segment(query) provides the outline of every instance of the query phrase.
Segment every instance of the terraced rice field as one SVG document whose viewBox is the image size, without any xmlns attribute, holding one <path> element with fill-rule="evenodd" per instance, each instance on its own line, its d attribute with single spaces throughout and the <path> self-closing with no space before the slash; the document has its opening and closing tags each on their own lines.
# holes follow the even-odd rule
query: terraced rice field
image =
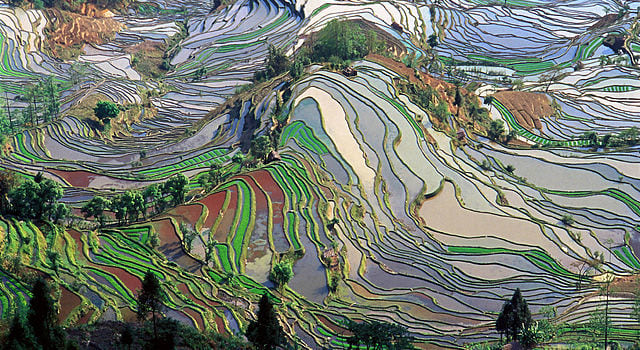
<svg viewBox="0 0 640 350">
<path fill-rule="evenodd" d="M 5 256 L 18 256 L 30 270 L 54 276 L 63 284 L 61 323 L 69 325 L 113 319 L 134 320 L 136 292 L 146 271 L 153 271 L 165 287 L 167 315 L 195 327 L 233 334 L 255 317 L 254 305 L 263 293 L 273 294 L 290 338 L 307 348 L 345 346 L 343 318 L 389 321 L 408 327 L 421 347 L 459 348 L 466 343 L 499 339 L 493 325 L 505 299 L 519 287 L 537 320 L 542 306 L 555 306 L 560 321 L 575 325 L 570 334 L 584 334 L 590 313 L 604 305 L 596 279 L 606 271 L 620 278 L 632 276 L 640 269 L 640 177 L 639 146 L 595 149 L 582 134 L 594 130 L 601 136 L 640 126 L 640 71 L 627 54 L 617 54 L 603 44 L 606 34 L 629 32 L 639 4 L 629 2 L 629 13 L 602 25 L 596 25 L 608 12 L 617 13 L 620 5 L 610 0 L 524 1 L 445 0 L 433 2 L 346 0 L 321 1 L 239 0 L 214 12 L 196 1 L 166 0 L 152 18 L 144 12 L 114 17 L 127 26 L 106 44 L 87 46 L 78 60 L 89 63 L 86 74 L 62 92 L 61 119 L 15 134 L 0 166 L 32 178 L 39 171 L 65 185 L 64 201 L 77 210 L 95 194 L 110 195 L 160 182 L 180 172 L 190 177 L 188 203 L 133 224 L 98 230 L 70 228 L 44 233 L 44 228 L 10 218 L 0 219 L 0 235 Z M 467 129 L 461 143 L 450 133 L 437 129 L 420 107 L 397 89 L 397 82 L 407 78 L 367 58 L 352 63 L 358 74 L 352 77 L 318 66 L 290 85 L 266 83 L 251 97 L 235 90 L 251 82 L 255 71 L 262 68 L 270 44 L 293 55 L 308 37 L 334 18 L 366 21 L 403 47 L 396 60 L 408 63 L 433 56 L 443 66 L 436 78 L 478 82 L 476 93 L 482 97 L 522 82 L 521 90 L 543 94 L 555 105 L 555 115 L 540 117 L 541 129 L 523 127 L 498 98 L 487 105 L 491 118 L 503 120 L 523 146 L 508 147 Z M 27 104 L 16 99 L 23 86 L 49 74 L 68 83 L 70 63 L 50 58 L 42 46 L 47 18 L 42 11 L 0 7 L 0 88 L 6 91 L 16 111 Z M 64 112 L 91 94 L 101 94 L 121 104 L 142 104 L 148 91 L 158 91 L 144 108 L 156 110 L 150 117 L 137 118 L 108 139 L 101 138 L 89 120 Z M 289 118 L 276 143 L 281 160 L 254 168 L 242 168 L 232 160 L 250 133 L 262 133 L 275 127 L 271 117 L 278 92 L 292 91 L 284 106 Z M 181 33 L 182 24 L 186 30 L 170 60 L 171 68 L 160 80 L 145 80 L 134 70 L 127 48 L 147 40 L 167 40 Z M 7 265 L 0 266 L 0 314 L 5 318 L 29 299 L 28 289 Z M 617 293 L 610 309 L 614 339 L 632 340 L 638 325 L 631 319 L 632 293 Z M 281 255 L 298 255 L 286 294 L 277 292 L 267 274 Z M 207 194 L 196 180 L 216 162 L 232 175 Z M 340 256 L 338 269 L 331 272 L 321 255 L 333 246 Z M 584 276 L 584 262 L 601 253 L 604 263 Z M 332 272 L 342 275 L 337 292 L 330 293 L 327 285 Z M 185 244 L 185 228 L 197 233 L 190 250 Z M 51 250 L 60 253 L 56 266 L 47 255 Z M 426 43 L 433 34 L 440 44 L 430 49 Z M 637 53 L 640 44 L 635 37 L 629 47 Z M 576 221 L 569 226 L 562 221 L 568 214 Z"/>
</svg>

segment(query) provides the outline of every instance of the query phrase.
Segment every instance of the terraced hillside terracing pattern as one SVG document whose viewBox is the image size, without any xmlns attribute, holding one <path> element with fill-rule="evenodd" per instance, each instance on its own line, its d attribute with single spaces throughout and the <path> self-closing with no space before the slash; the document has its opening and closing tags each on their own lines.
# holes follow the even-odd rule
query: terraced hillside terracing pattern
<svg viewBox="0 0 640 350">
<path fill-rule="evenodd" d="M 0 7 L 0 87 L 13 115 L 28 116 L 26 86 L 51 75 L 60 91 L 60 112 L 54 120 L 9 135 L 0 165 L 30 179 L 40 173 L 64 186 L 63 201 L 77 217 L 53 228 L 10 216 L 0 217 L 0 313 L 5 319 L 30 299 L 28 276 L 47 275 L 60 284 L 59 323 L 66 326 L 117 320 L 134 321 L 138 289 L 147 270 L 156 275 L 166 292 L 164 315 L 199 329 L 234 335 L 255 319 L 257 301 L 267 292 L 275 302 L 288 340 L 308 349 L 349 347 L 345 319 L 393 322 L 408 328 L 419 348 L 460 348 L 466 344 L 500 339 L 494 324 L 505 300 L 519 287 L 536 321 L 542 319 L 545 305 L 555 308 L 560 344 L 580 340 L 591 334 L 589 319 L 606 304 L 599 291 L 605 277 L 614 276 L 608 309 L 611 339 L 631 344 L 639 328 L 632 316 L 640 250 L 640 166 L 637 139 L 623 137 L 640 123 L 640 72 L 628 55 L 615 53 L 602 42 L 609 33 L 628 33 L 631 51 L 640 53 L 640 40 L 632 35 L 639 3 L 628 2 L 628 9 L 611 0 L 509 0 L 498 3 L 483 0 L 401 1 L 238 0 L 216 9 L 202 1 L 168 0 L 113 10 L 115 17 L 99 18 L 43 10 Z M 284 73 L 267 82 L 253 82 L 254 72 L 263 69 L 271 45 L 293 58 L 305 51 L 304 44 L 334 18 L 367 24 L 397 48 L 350 62 L 351 71 L 334 62 L 308 64 L 297 80 Z M 187 175 L 186 202 L 118 224 L 110 211 L 105 228 L 81 217 L 80 208 L 97 194 L 108 198 L 164 182 L 178 174 Z M 113 101 L 124 109 L 108 129 L 91 114 L 97 100 Z M 243 156 L 258 135 L 268 135 L 277 152 L 266 162 Z M 278 261 L 293 261 L 293 276 L 286 288 L 277 289 L 268 274 Z M 42 44 L 46 39 L 63 46 L 83 45 L 76 58 L 52 58 Z M 493 120 L 503 120 L 504 134 L 488 139 Z M 409 87 L 436 92 L 419 102 Z M 204 181 L 213 172 L 221 178 L 213 186 Z M 436 115 L 439 102 L 449 112 Z M 67 21 L 50 22 L 59 15 Z"/>
</svg>

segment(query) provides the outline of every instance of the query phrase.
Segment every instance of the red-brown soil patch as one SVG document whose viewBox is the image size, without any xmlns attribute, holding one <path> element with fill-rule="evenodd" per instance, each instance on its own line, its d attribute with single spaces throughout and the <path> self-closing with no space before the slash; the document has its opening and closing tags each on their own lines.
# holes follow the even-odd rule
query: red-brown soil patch
<svg viewBox="0 0 640 350">
<path fill-rule="evenodd" d="M 349 336 L 353 334 L 347 330 L 340 327 L 333 322 L 329 320 L 325 317 L 320 315 L 319 317 L 318 315 L 318 321 L 324 326 L 329 329 L 336 334 L 342 334 L 346 336 Z"/>
<path fill-rule="evenodd" d="M 68 182 L 71 186 L 76 187 L 88 187 L 89 183 L 98 175 L 96 174 L 85 171 L 67 171 L 55 169 L 48 169 L 48 171 L 61 177 Z"/>
<path fill-rule="evenodd" d="M 248 248 L 248 252 L 247 261 L 254 261 L 255 259 L 264 255 L 268 249 L 268 244 L 262 244 L 258 245 L 253 242 L 257 240 L 263 240 L 268 243 L 268 217 L 269 215 L 267 199 L 264 192 L 258 186 L 253 178 L 247 175 L 238 176 L 243 179 L 254 192 L 256 201 L 255 216 L 255 223 L 254 230 L 251 234 L 251 238 Z"/>
<path fill-rule="evenodd" d="M 268 171 L 260 170 L 259 171 L 253 172 L 250 175 L 264 190 L 270 198 L 272 203 L 272 218 L 274 227 L 279 224 L 282 228 L 284 222 L 283 211 L 285 200 L 285 196 L 282 190 Z M 282 234 L 284 234 L 283 230 Z"/>
<path fill-rule="evenodd" d="M 74 240 L 76 242 L 77 250 L 80 252 L 82 252 L 83 243 L 81 239 L 82 235 L 83 234 L 74 229 L 68 229 L 67 232 Z"/>
<path fill-rule="evenodd" d="M 195 225 L 197 221 L 200 217 L 202 213 L 202 206 L 199 204 L 189 204 L 187 205 L 182 205 L 168 212 L 168 216 L 175 218 L 179 222 L 186 222 Z"/>
<path fill-rule="evenodd" d="M 123 283 L 125 287 L 131 291 L 134 296 L 137 291 L 142 288 L 142 284 L 140 279 L 136 276 L 132 274 L 121 268 L 110 266 L 94 263 L 90 263 L 91 266 L 98 268 L 115 276 Z"/>
<path fill-rule="evenodd" d="M 52 32 L 50 32 L 48 37 L 50 46 L 55 53 L 55 46 L 68 47 L 75 45 L 88 43 L 93 44 L 101 44 L 113 38 L 117 32 L 124 28 L 123 24 L 111 18 L 96 18 L 73 13 L 72 12 L 49 9 L 47 12 L 48 16 L 57 20 L 57 24 Z"/>
<path fill-rule="evenodd" d="M 226 190 L 230 198 L 229 204 L 226 211 L 222 212 L 223 218 L 215 232 L 213 236 L 218 242 L 226 242 L 228 236 L 233 224 L 237 210 L 238 202 L 238 195 L 236 186 L 231 186 Z M 215 215 L 215 213 L 210 213 L 210 215 Z"/>
<path fill-rule="evenodd" d="M 60 286 L 60 290 L 61 294 L 59 299 L 60 307 L 58 315 L 58 323 L 61 324 L 63 323 L 74 309 L 81 304 L 82 301 L 80 297 L 67 289 L 66 287 Z"/>
<path fill-rule="evenodd" d="M 225 335 L 229 333 L 226 330 L 224 321 L 221 317 L 217 316 L 215 316 L 215 323 L 217 328 L 217 332 L 222 335 Z"/>
<path fill-rule="evenodd" d="M 215 222 L 217 216 L 221 214 L 221 210 L 226 196 L 226 191 L 222 191 L 207 196 L 199 202 L 206 206 L 209 211 L 207 218 L 203 224 L 203 228 L 211 228 Z"/>
<path fill-rule="evenodd" d="M 542 127 L 541 118 L 550 116 L 554 113 L 548 98 L 545 94 L 529 92 L 515 91 L 500 91 L 493 96 L 502 103 L 514 116 L 518 124 L 530 131 L 535 128 L 541 131 Z"/>
<path fill-rule="evenodd" d="M 194 320 L 196 324 L 198 329 L 202 331 L 203 330 L 205 329 L 204 324 L 204 322 L 202 316 L 196 311 L 190 308 L 185 308 L 181 311 L 188 315 Z"/>
<path fill-rule="evenodd" d="M 89 311 L 80 318 L 77 320 L 76 324 L 79 325 L 88 323 L 90 319 L 94 312 L 93 308 L 92 310 L 91 308 Z"/>
<path fill-rule="evenodd" d="M 153 226 L 157 233 L 161 243 L 158 250 L 165 255 L 168 260 L 176 263 L 185 269 L 193 273 L 198 272 L 202 266 L 202 264 L 187 254 L 184 250 L 181 242 L 170 219 L 165 218 L 153 222 Z"/>
<path fill-rule="evenodd" d="M 182 283 L 178 285 L 178 290 L 181 292 L 191 300 L 200 305 L 204 307 L 208 308 L 209 306 L 201 300 L 195 297 L 191 292 L 186 284 Z"/>
<path fill-rule="evenodd" d="M 462 108 L 459 112 L 457 107 L 454 103 L 455 93 L 451 96 L 447 92 L 455 91 L 456 87 L 455 85 L 439 79 L 435 78 L 431 75 L 412 68 L 407 67 L 404 63 L 397 61 L 391 58 L 376 54 L 366 55 L 366 59 L 380 64 L 405 78 L 411 83 L 421 87 L 429 86 L 439 94 L 438 99 L 447 103 L 449 110 L 458 119 L 459 124 L 466 124 L 470 122 L 470 118 L 467 116 L 467 112 Z M 432 118 L 432 123 L 439 128 L 445 130 L 451 129 L 449 125 L 445 123 L 441 123 L 437 118 Z M 461 87 L 459 92 L 468 100 L 472 99 L 477 99 L 477 96 Z M 429 142 L 435 143 L 435 139 L 423 128 L 423 130 Z"/>
</svg>

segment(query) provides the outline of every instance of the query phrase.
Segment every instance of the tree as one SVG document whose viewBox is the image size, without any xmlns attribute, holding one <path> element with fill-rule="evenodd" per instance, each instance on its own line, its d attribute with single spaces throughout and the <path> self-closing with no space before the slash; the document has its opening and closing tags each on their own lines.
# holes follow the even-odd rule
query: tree
<svg viewBox="0 0 640 350">
<path fill-rule="evenodd" d="M 32 289 L 32 297 L 29 303 L 30 306 L 27 317 L 28 323 L 38 344 L 44 349 L 56 349 L 56 313 L 50 287 L 46 281 L 42 278 L 38 278 L 35 282 Z"/>
<path fill-rule="evenodd" d="M 35 349 L 39 346 L 30 327 L 26 324 L 23 316 L 19 309 L 17 310 L 11 322 L 9 332 L 4 340 L 3 344 L 0 347 L 0 349 L 13 350 L 24 350 Z"/>
<path fill-rule="evenodd" d="M 162 303 L 164 299 L 160 283 L 155 274 L 150 271 L 147 271 L 142 282 L 142 289 L 138 291 L 137 304 L 137 316 L 139 320 L 143 321 L 148 319 L 149 314 L 151 314 L 154 331 L 154 339 L 158 340 L 157 323 L 157 314 L 161 314 L 163 307 Z"/>
<path fill-rule="evenodd" d="M 286 262 L 281 262 L 273 266 L 272 270 L 269 277 L 271 281 L 277 284 L 280 290 L 282 291 L 286 285 L 291 279 L 293 277 L 293 273 L 292 268 L 290 263 Z"/>
<path fill-rule="evenodd" d="M 95 116 L 106 124 L 110 122 L 110 120 L 117 117 L 120 111 L 117 104 L 110 101 L 99 101 L 94 108 L 94 112 Z"/>
<path fill-rule="evenodd" d="M 114 197 L 111 203 L 111 209 L 115 214 L 117 220 L 121 223 L 128 221 L 131 222 L 137 220 L 145 211 L 145 201 L 141 193 L 137 191 L 128 190 L 123 193 Z"/>
<path fill-rule="evenodd" d="M 354 22 L 348 21 L 339 21 L 335 19 L 327 23 L 325 27 L 318 32 L 317 39 L 313 48 L 313 54 L 318 61 L 329 60 L 332 56 L 342 60 L 352 60 L 362 58 L 368 54 L 367 38 L 364 32 L 360 26 Z"/>
<path fill-rule="evenodd" d="M 251 152 L 255 157 L 259 159 L 264 160 L 271 150 L 272 150 L 271 141 L 267 135 L 261 135 L 251 141 Z"/>
<path fill-rule="evenodd" d="M 18 216 L 27 219 L 42 220 L 47 219 L 60 219 L 60 215 L 66 212 L 65 208 L 58 205 L 57 201 L 62 198 L 64 192 L 61 186 L 56 182 L 50 179 L 42 178 L 41 174 L 33 179 L 27 179 L 17 187 L 10 191 L 8 197 L 14 212 Z"/>
<path fill-rule="evenodd" d="M 564 214 L 562 218 L 561 217 L 561 222 L 566 226 L 570 226 L 574 224 L 575 222 L 575 220 L 572 215 L 568 214 Z"/>
<path fill-rule="evenodd" d="M 166 203 L 162 195 L 161 186 L 156 184 L 152 184 L 145 188 L 142 194 L 145 204 L 145 208 L 149 208 L 154 207 L 154 212 L 159 213 L 163 211 L 166 206 Z"/>
<path fill-rule="evenodd" d="M 433 34 L 432 33 L 429 37 L 427 42 L 431 48 L 434 48 L 438 46 L 438 44 L 439 44 L 437 35 Z"/>
<path fill-rule="evenodd" d="M 103 212 L 112 206 L 111 201 L 101 196 L 96 195 L 81 208 L 81 212 L 85 215 L 85 218 L 94 217 L 99 223 L 101 227 L 105 225 L 106 217 Z"/>
<path fill-rule="evenodd" d="M 496 330 L 502 335 L 504 333 L 508 340 L 519 340 L 523 331 L 528 329 L 531 325 L 532 321 L 531 315 L 526 302 L 522 296 L 519 287 L 514 293 L 511 299 L 505 302 L 496 322 Z"/>
<path fill-rule="evenodd" d="M 269 298 L 268 293 L 264 293 L 259 302 L 259 308 L 256 321 L 252 321 L 247 328 L 246 335 L 248 340 L 252 342 L 258 349 L 263 350 L 273 349 L 282 344 L 284 341 L 283 331 L 278 319 L 277 315 Z"/>
<path fill-rule="evenodd" d="M 434 112 L 437 119 L 441 121 L 441 122 L 445 122 L 448 117 L 449 117 L 450 113 L 450 112 L 447 105 L 444 101 L 440 101 L 435 108 Z"/>
<path fill-rule="evenodd" d="M 172 198 L 171 203 L 173 206 L 177 206 L 185 201 L 186 189 L 187 184 L 188 186 L 189 180 L 185 175 L 180 173 L 175 175 L 170 178 L 163 184 L 162 189 L 162 193 L 166 195 L 170 195 Z"/>
<path fill-rule="evenodd" d="M 9 193 L 18 185 L 19 179 L 15 172 L 8 170 L 2 169 L 4 170 L 0 170 L 0 213 L 8 213 L 10 206 L 9 197 Z"/>
<path fill-rule="evenodd" d="M 134 339 L 133 330 L 130 324 L 127 323 L 121 334 L 120 341 L 121 344 L 125 346 L 130 350 Z"/>
<path fill-rule="evenodd" d="M 400 325 L 377 321 L 373 321 L 355 322 L 350 319 L 347 323 L 347 328 L 353 335 L 347 338 L 349 349 L 356 348 L 363 344 L 369 349 L 404 349 L 414 349 L 412 343 L 414 339 L 405 327 Z"/>
<path fill-rule="evenodd" d="M 266 60 L 266 72 L 267 78 L 274 77 L 284 72 L 288 69 L 289 65 L 289 61 L 288 59 L 281 50 L 270 44 L 268 51 L 268 56 Z"/>
<path fill-rule="evenodd" d="M 491 140 L 495 141 L 499 141 L 505 132 L 504 123 L 502 120 L 493 120 L 490 124 L 490 126 L 488 132 L 488 136 Z"/>
</svg>

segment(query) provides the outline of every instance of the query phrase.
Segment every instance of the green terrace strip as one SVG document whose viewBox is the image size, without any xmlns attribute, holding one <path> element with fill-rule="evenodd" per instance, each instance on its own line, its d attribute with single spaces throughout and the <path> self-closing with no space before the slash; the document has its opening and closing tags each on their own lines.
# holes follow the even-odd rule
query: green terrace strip
<svg viewBox="0 0 640 350">
<path fill-rule="evenodd" d="M 332 5 L 329 3 L 325 3 L 317 8 L 311 13 L 309 17 L 313 17 L 319 13 L 321 11 L 327 8 Z"/>
<path fill-rule="evenodd" d="M 237 270 L 234 265 L 232 268 L 232 263 L 230 258 L 229 257 L 228 246 L 225 244 L 221 243 L 215 245 L 221 265 L 220 265 L 225 272 L 229 272 L 233 273 L 237 272 Z"/>
<path fill-rule="evenodd" d="M 112 290 L 116 292 L 115 294 L 122 296 L 130 306 L 136 306 L 136 301 L 130 290 L 125 287 L 119 279 L 109 273 L 97 268 L 93 267 L 86 267 L 84 268 L 90 271 L 96 275 L 105 279 L 108 285 L 106 285 L 99 283 L 103 288 L 110 286 Z"/>
<path fill-rule="evenodd" d="M 265 33 L 274 29 L 282 24 L 291 17 L 290 11 L 286 10 L 279 18 L 267 25 L 253 32 L 244 34 L 240 34 L 231 36 L 218 40 L 217 43 L 225 43 L 233 41 L 241 41 L 248 40 L 256 38 Z"/>
<path fill-rule="evenodd" d="M 25 306 L 27 300 L 30 296 L 30 292 L 22 284 L 6 271 L 0 268 L 0 299 L 1 315 L 4 320 L 12 317 L 16 308 Z"/>
<path fill-rule="evenodd" d="M 301 193 L 298 187 L 289 183 L 294 181 L 281 172 L 280 167 L 274 167 L 276 166 L 268 168 L 269 172 L 279 186 L 283 191 L 290 205 L 290 210 L 293 210 L 294 203 L 296 204 L 301 203 Z M 288 215 L 287 213 L 285 222 L 284 222 L 287 234 L 287 238 L 291 246 L 295 247 L 295 249 L 299 249 L 301 245 L 296 234 L 295 220 L 295 216 Z M 292 231 L 291 228 L 295 228 Z"/>
<path fill-rule="evenodd" d="M 220 187 L 220 191 L 227 189 L 232 186 L 236 186 L 238 197 L 236 214 L 232 228 L 232 235 L 229 236 L 235 255 L 235 265 L 240 271 L 244 271 L 242 263 L 243 257 L 250 240 L 251 232 L 255 218 L 255 195 L 252 190 L 244 180 L 240 179 L 236 179 Z"/>
<path fill-rule="evenodd" d="M 534 134 L 517 123 L 513 115 L 501 102 L 496 99 L 493 99 L 492 105 L 495 106 L 508 123 L 511 129 L 515 130 L 517 134 L 526 138 L 539 144 L 553 146 L 578 147 L 583 147 L 588 146 L 590 141 L 585 139 L 573 140 L 564 140 L 560 141 L 547 139 Z"/>
<path fill-rule="evenodd" d="M 48 162 L 48 160 L 43 159 L 36 155 L 28 151 L 24 143 L 24 134 L 20 133 L 15 135 L 14 139 L 16 147 L 20 153 L 15 152 L 11 154 L 16 158 L 28 162 Z"/>
<path fill-rule="evenodd" d="M 0 75 L 14 77 L 35 77 L 35 75 L 22 72 L 18 72 L 13 70 L 11 66 L 10 61 L 12 58 L 8 52 L 9 46 L 6 42 L 6 38 L 0 32 L 0 43 L 2 59 L 2 63 L 0 66 Z"/>
<path fill-rule="evenodd" d="M 464 247 L 466 246 L 449 246 L 448 251 L 452 253 L 459 254 L 484 255 L 499 254 L 512 254 L 524 256 L 529 261 L 540 268 L 551 273 L 574 279 L 578 279 L 579 277 L 566 269 L 559 264 L 545 252 L 537 250 L 517 251 L 504 248 Z"/>
<path fill-rule="evenodd" d="M 615 255 L 629 267 L 636 270 L 640 270 L 640 262 L 635 256 L 632 251 L 630 251 L 629 247 L 625 245 L 620 248 L 613 250 L 614 255 Z"/>
<path fill-rule="evenodd" d="M 408 112 L 405 107 L 396 101 L 396 100 L 389 97 L 385 94 L 377 89 L 371 85 L 370 89 L 375 95 L 383 99 L 389 103 L 394 107 L 407 119 L 414 129 L 419 136 L 423 139 L 426 138 L 422 129 L 414 119 Z"/>
<path fill-rule="evenodd" d="M 228 148 L 217 148 L 207 152 L 182 161 L 178 163 L 151 169 L 141 170 L 138 173 L 146 176 L 151 179 L 169 177 L 177 173 L 204 167 L 208 167 L 216 161 L 225 162 L 229 159 L 229 154 L 233 151 Z"/>
<path fill-rule="evenodd" d="M 305 125 L 305 123 L 301 121 L 295 121 L 289 125 L 283 130 L 280 143 L 281 147 L 285 146 L 288 140 L 292 138 L 301 146 L 306 148 L 315 153 L 321 155 L 328 153 L 327 147 L 319 140 L 311 129 Z"/>
<path fill-rule="evenodd" d="M 640 215 L 640 202 L 624 192 L 614 188 L 609 188 L 602 191 L 566 191 L 556 190 L 542 189 L 543 192 L 570 197 L 585 197 L 597 195 L 605 195 L 616 199 L 622 202 L 634 212 L 638 215 Z"/>
</svg>

